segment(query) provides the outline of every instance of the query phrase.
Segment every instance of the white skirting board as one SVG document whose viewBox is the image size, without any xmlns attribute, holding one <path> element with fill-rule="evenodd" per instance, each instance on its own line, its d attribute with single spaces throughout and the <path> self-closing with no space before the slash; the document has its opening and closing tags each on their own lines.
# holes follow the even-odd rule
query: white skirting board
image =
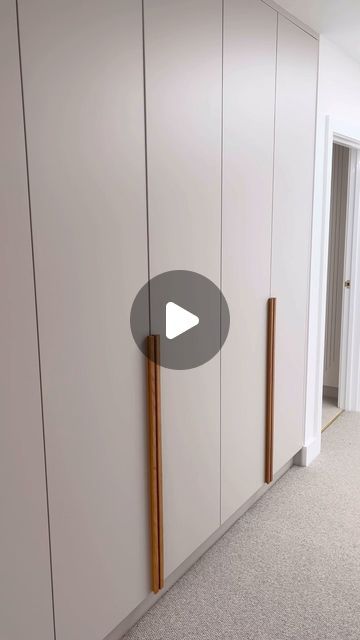
<svg viewBox="0 0 360 640">
<path fill-rule="evenodd" d="M 317 458 L 320 453 L 321 447 L 321 433 L 315 437 L 308 443 L 304 445 L 294 458 L 294 464 L 297 466 L 307 467 Z"/>
<path fill-rule="evenodd" d="M 273 482 L 269 485 L 264 485 L 218 529 L 201 545 L 166 579 L 164 588 L 157 594 L 151 594 L 132 611 L 104 640 L 120 640 L 140 619 L 195 563 L 199 558 L 225 534 L 246 511 L 251 507 L 292 467 L 295 462 L 295 457 L 287 463 L 275 474 Z"/>
</svg>

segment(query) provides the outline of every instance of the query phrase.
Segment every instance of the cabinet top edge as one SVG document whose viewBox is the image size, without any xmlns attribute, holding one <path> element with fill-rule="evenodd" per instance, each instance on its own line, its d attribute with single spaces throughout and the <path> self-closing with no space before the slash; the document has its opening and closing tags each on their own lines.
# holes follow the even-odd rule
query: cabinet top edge
<svg viewBox="0 0 360 640">
<path fill-rule="evenodd" d="M 261 0 L 262 2 L 270 7 L 276 11 L 281 15 L 286 18 L 315 39 L 319 41 L 319 33 L 304 23 L 278 4 L 278 3 L 273 0 Z"/>
</svg>

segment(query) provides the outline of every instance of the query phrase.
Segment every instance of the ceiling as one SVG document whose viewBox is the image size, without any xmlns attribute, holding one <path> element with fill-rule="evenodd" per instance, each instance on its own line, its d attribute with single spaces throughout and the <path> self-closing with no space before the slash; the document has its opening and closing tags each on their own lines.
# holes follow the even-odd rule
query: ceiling
<svg viewBox="0 0 360 640">
<path fill-rule="evenodd" d="M 277 0 L 279 5 L 316 31 L 334 42 L 349 54 L 360 62 L 360 0 Z"/>
</svg>

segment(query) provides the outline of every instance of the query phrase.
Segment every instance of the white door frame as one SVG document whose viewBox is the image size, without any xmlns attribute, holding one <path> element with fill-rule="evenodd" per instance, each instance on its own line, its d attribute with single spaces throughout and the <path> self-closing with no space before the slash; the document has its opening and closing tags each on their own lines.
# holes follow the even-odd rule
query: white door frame
<svg viewBox="0 0 360 640">
<path fill-rule="evenodd" d="M 358 274 L 360 250 L 359 194 L 360 190 L 360 126 L 326 116 L 319 124 L 317 139 L 317 161 L 315 169 L 314 208 L 311 259 L 308 355 L 306 391 L 306 413 L 304 446 L 298 459 L 298 464 L 307 465 L 320 453 L 324 354 L 327 286 L 328 252 L 330 221 L 331 189 L 333 145 L 336 142 L 350 147 L 350 174 L 348 196 L 345 278 L 351 281 L 351 295 L 345 297 L 343 308 L 341 347 L 342 354 L 340 366 L 340 402 L 343 409 L 360 411 L 359 375 L 360 371 L 360 323 L 356 324 L 355 318 L 360 318 L 360 278 Z"/>
</svg>

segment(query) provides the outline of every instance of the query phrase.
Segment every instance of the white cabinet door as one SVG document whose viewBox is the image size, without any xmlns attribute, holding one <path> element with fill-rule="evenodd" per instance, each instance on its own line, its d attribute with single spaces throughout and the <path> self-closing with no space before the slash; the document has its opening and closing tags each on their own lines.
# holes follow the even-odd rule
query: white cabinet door
<svg viewBox="0 0 360 640">
<path fill-rule="evenodd" d="M 27 189 L 26 162 L 15 1 L 3 0 L 0 4 L 0 199 L 0 279 L 1 301 L 0 326 L 0 584 L 0 637 L 4 640 L 49 640 L 53 638 L 53 625 L 44 451 L 42 424 L 40 386 L 29 208 Z"/>
<path fill-rule="evenodd" d="M 20 28 L 24 82 L 39 319 L 54 585 L 56 640 L 99 640 L 107 635 L 150 591 L 148 526 L 145 361 L 131 337 L 129 319 L 133 296 L 147 279 L 147 259 L 142 48 L 142 9 L 140 0 L 85 1 L 20 0 Z"/>
<path fill-rule="evenodd" d="M 222 272 L 223 292 L 229 304 L 231 316 L 230 334 L 222 350 L 221 475 L 222 499 L 222 522 L 226 519 L 250 497 L 264 483 L 265 438 L 266 313 L 270 287 L 270 272 L 275 86 L 277 13 L 259 0 L 226 0 L 224 19 L 224 144 L 223 167 L 223 233 Z"/>
<path fill-rule="evenodd" d="M 306 354 L 307 337 L 310 253 L 313 191 L 314 145 L 316 109 L 318 41 L 283 17 L 279 15 L 275 148 L 274 203 L 272 266 L 272 294 L 277 300 L 275 375 L 274 472 L 282 467 L 302 446 L 304 433 Z"/>
<path fill-rule="evenodd" d="M 147 0 L 145 4 L 145 30 L 149 221 L 150 267 L 152 277 L 164 271 L 178 269 L 198 271 L 219 286 L 220 274 L 221 139 L 221 23 L 221 0 L 175 0 L 170 2 Z M 162 369 L 162 401 L 164 501 L 165 574 L 169 574 L 219 526 L 220 496 L 220 369 L 218 355 L 199 368 L 181 371 Z"/>
</svg>

